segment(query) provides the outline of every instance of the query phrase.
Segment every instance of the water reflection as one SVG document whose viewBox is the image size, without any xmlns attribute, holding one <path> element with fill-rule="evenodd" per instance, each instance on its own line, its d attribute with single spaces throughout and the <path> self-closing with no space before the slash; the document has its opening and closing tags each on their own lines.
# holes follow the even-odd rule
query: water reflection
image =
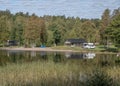
<svg viewBox="0 0 120 86">
<path fill-rule="evenodd" d="M 46 56 L 47 54 L 47 52 L 43 51 L 41 51 L 40 54 L 42 56 Z"/>
<path fill-rule="evenodd" d="M 47 52 L 43 51 L 40 52 L 40 57 L 44 60 L 48 60 Z"/>
<path fill-rule="evenodd" d="M 119 57 L 113 58 L 117 55 L 111 54 L 113 55 L 109 54 L 96 54 L 91 52 L 85 53 L 81 53 L 65 52 L 53 52 L 37 51 L 16 51 L 10 50 L 12 51 L 0 51 L 0 65 L 4 65 L 12 63 L 23 63 L 27 62 L 38 61 L 38 60 L 42 62 L 51 61 L 55 62 L 56 63 L 65 63 L 70 61 L 71 63 L 73 60 L 77 63 L 81 62 L 85 62 L 89 63 L 89 61 L 93 61 L 94 64 L 100 64 L 104 66 L 104 65 L 108 65 L 113 63 L 113 64 L 115 63 L 116 64 L 120 63 L 120 61 Z M 88 60 L 91 59 L 93 60 Z"/>
<path fill-rule="evenodd" d="M 72 53 L 68 52 L 66 53 L 65 54 L 66 58 L 70 58 L 77 59 L 75 58 L 80 59 L 92 59 L 97 55 L 94 53 Z"/>
<path fill-rule="evenodd" d="M 12 50 L 8 50 L 7 52 L 7 56 L 10 57 L 11 56 L 15 56 L 19 54 L 23 54 L 23 51 L 18 51 Z M 5 51 L 4 50 L 4 52 L 5 52 Z"/>
<path fill-rule="evenodd" d="M 31 51 L 31 57 L 35 57 L 36 56 L 36 52 L 35 51 Z"/>
<path fill-rule="evenodd" d="M 92 59 L 97 55 L 94 53 L 86 53 L 84 57 L 85 58 Z"/>
</svg>

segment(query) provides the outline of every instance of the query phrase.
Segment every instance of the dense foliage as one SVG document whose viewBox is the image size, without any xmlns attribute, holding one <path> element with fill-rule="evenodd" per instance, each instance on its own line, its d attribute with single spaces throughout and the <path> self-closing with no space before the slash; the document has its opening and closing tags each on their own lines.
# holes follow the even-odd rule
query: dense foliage
<svg viewBox="0 0 120 86">
<path fill-rule="evenodd" d="M 76 18 L 72 17 L 58 16 L 52 16 L 46 15 L 42 17 L 40 17 L 34 14 L 30 15 L 27 13 L 19 12 L 15 14 L 13 14 L 8 10 L 4 11 L 0 11 L 0 45 L 5 45 L 8 39 L 9 40 L 16 40 L 19 42 L 19 46 L 27 45 L 31 47 L 32 46 L 38 46 L 42 45 L 51 46 L 55 44 L 59 45 L 60 44 L 64 44 L 64 42 L 66 39 L 73 38 L 82 38 L 86 40 L 88 42 L 94 42 L 100 43 L 106 45 L 108 41 L 112 43 L 119 44 L 120 44 L 120 21 L 120 9 L 115 9 L 112 15 L 110 15 L 110 11 L 111 10 L 107 9 L 103 12 L 102 18 L 100 19 L 81 19 L 77 17 Z"/>
<path fill-rule="evenodd" d="M 107 35 L 109 35 L 107 36 L 111 38 L 114 43 L 115 43 L 117 47 L 120 47 L 120 10 L 119 8 L 118 11 L 119 13 L 116 13 L 116 17 L 115 15 L 113 19 L 112 19 L 110 24 L 108 28 L 107 26 L 106 33 Z"/>
<path fill-rule="evenodd" d="M 113 84 L 113 80 L 105 71 L 101 71 L 100 69 L 98 70 L 93 71 L 93 75 L 92 73 L 89 79 L 88 79 L 86 83 L 88 84 L 85 86 L 116 86 Z"/>
</svg>

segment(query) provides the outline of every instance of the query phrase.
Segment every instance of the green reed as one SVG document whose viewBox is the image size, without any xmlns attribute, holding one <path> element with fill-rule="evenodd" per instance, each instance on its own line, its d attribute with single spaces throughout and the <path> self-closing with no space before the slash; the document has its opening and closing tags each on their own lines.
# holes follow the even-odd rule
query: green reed
<svg viewBox="0 0 120 86">
<path fill-rule="evenodd" d="M 119 82 L 120 78 L 120 72 L 119 74 L 120 69 L 119 65 L 113 65 L 113 64 L 105 66 L 97 65 L 95 64 L 97 63 L 102 64 L 96 61 L 87 60 L 86 58 L 86 60 L 82 60 L 76 61 L 78 60 L 72 60 L 65 62 L 56 63 L 50 60 L 48 61 L 35 61 L 26 63 L 10 64 L 12 63 L 5 65 L 7 66 L 1 66 L 0 69 L 0 86 L 87 86 L 86 82 L 87 82 L 88 79 L 92 79 L 90 77 L 94 75 L 94 73 L 93 71 L 97 69 L 105 71 L 105 72 L 109 77 L 113 79 L 113 83 L 117 83 L 120 84 Z"/>
</svg>

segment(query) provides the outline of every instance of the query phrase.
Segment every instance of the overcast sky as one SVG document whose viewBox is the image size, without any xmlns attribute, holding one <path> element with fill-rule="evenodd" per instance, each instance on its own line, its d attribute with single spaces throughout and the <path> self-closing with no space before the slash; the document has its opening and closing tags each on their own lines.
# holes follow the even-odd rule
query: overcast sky
<svg viewBox="0 0 120 86">
<path fill-rule="evenodd" d="M 106 8 L 108 8 L 113 11 L 113 9 L 118 9 L 116 8 L 120 7 L 120 0 L 0 0 L 0 10 L 4 10 L 9 9 L 12 13 L 21 12 L 19 11 L 24 12 L 29 12 L 30 14 L 34 13 L 39 16 L 48 15 L 63 15 L 73 17 L 71 16 L 77 17 L 77 16 L 81 18 L 100 18 L 103 12 Z"/>
</svg>

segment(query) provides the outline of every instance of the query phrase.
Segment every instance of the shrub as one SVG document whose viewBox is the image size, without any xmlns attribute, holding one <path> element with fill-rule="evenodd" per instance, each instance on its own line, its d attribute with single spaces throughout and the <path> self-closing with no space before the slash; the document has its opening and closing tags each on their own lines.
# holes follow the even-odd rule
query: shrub
<svg viewBox="0 0 120 86">
<path fill-rule="evenodd" d="M 113 79 L 109 76 L 107 76 L 109 75 L 104 72 L 100 70 L 95 70 L 97 71 L 93 71 L 93 75 L 92 73 L 86 82 L 86 86 L 113 86 Z"/>
</svg>

